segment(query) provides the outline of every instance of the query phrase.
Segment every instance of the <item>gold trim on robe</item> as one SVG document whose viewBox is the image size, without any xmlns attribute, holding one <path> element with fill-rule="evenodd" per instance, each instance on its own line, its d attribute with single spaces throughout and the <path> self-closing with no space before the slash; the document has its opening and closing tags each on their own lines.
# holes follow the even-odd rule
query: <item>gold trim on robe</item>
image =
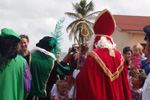
<svg viewBox="0 0 150 100">
<path fill-rule="evenodd" d="M 89 52 L 88 55 L 89 55 L 95 59 L 98 64 L 99 64 L 100 68 L 102 68 L 102 69 L 106 75 L 110 78 L 111 81 L 113 81 L 118 78 L 120 74 L 123 70 L 124 66 L 123 63 L 124 65 L 124 60 L 122 55 L 121 57 L 121 61 L 118 67 L 117 66 L 117 70 L 113 73 L 107 68 L 105 64 L 102 60 L 97 54 L 97 52 L 96 54 L 93 50 L 92 52 Z"/>
</svg>

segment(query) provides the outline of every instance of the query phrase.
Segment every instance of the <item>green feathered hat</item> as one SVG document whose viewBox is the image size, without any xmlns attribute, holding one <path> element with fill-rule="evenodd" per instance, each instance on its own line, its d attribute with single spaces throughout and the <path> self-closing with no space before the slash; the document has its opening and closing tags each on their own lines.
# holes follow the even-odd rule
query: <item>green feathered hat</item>
<svg viewBox="0 0 150 100">
<path fill-rule="evenodd" d="M 52 38 L 49 40 L 49 46 L 50 46 L 54 48 L 56 48 L 57 42 L 57 41 L 54 37 L 50 37 Z"/>
<path fill-rule="evenodd" d="M 51 38 L 49 41 L 49 46 L 51 46 L 53 48 L 50 52 L 54 53 L 56 56 L 57 52 L 57 45 L 58 43 L 56 38 L 52 37 Z"/>
<path fill-rule="evenodd" d="M 59 44 L 57 38 L 53 37 L 51 37 L 51 39 L 49 41 L 49 45 L 53 47 L 53 48 L 50 52 L 55 54 L 56 58 L 57 57 L 57 53 L 61 51 L 60 45 Z"/>
</svg>

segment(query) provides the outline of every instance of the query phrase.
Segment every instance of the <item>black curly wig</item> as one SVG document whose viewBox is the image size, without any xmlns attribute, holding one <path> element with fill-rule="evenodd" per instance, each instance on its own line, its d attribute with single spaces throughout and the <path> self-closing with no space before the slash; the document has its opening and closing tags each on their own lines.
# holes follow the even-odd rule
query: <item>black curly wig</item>
<svg viewBox="0 0 150 100">
<path fill-rule="evenodd" d="M 17 56 L 17 46 L 20 40 L 17 38 L 13 36 L 9 36 L 5 37 L 0 36 L 0 66 L 3 64 L 7 64 L 8 62 L 9 61 Z"/>
<path fill-rule="evenodd" d="M 36 45 L 36 46 L 44 49 L 48 51 L 50 51 L 56 47 L 56 44 L 52 44 L 50 45 L 49 41 L 50 43 L 51 39 L 53 39 L 53 37 L 46 36 L 42 38 Z"/>
</svg>

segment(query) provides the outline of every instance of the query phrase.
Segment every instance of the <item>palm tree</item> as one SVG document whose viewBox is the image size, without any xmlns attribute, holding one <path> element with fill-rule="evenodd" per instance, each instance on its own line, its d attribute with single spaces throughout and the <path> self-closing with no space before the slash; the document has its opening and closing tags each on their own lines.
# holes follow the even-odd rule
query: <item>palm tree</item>
<svg viewBox="0 0 150 100">
<path fill-rule="evenodd" d="M 90 38 L 93 34 L 93 32 L 91 28 L 93 24 L 91 21 L 89 21 L 90 18 L 99 12 L 100 11 L 96 12 L 90 14 L 90 12 L 94 10 L 94 5 L 92 1 L 91 0 L 88 4 L 86 0 L 82 0 L 78 3 L 74 3 L 76 4 L 73 3 L 73 7 L 74 7 L 75 13 L 71 12 L 66 12 L 65 14 L 69 16 L 70 17 L 74 18 L 75 20 L 70 23 L 66 29 L 68 33 L 69 31 L 69 37 L 71 40 L 74 35 L 74 43 L 76 40 L 79 45 L 80 46 L 82 44 L 86 43 Z"/>
</svg>

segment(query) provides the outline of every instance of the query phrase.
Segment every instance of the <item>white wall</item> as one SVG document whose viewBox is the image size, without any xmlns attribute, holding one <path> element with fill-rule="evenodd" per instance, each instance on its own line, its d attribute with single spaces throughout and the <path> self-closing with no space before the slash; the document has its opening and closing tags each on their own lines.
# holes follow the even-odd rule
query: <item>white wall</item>
<svg viewBox="0 0 150 100">
<path fill-rule="evenodd" d="M 117 49 L 121 51 L 122 53 L 122 51 L 125 46 L 130 46 L 131 48 L 134 44 L 139 43 L 145 43 L 144 38 L 144 33 L 143 32 L 139 33 L 138 31 L 138 33 L 134 32 L 135 33 L 127 32 L 122 32 L 117 29 L 116 29 L 112 36 L 115 43 L 116 43 L 117 47 Z"/>
</svg>

